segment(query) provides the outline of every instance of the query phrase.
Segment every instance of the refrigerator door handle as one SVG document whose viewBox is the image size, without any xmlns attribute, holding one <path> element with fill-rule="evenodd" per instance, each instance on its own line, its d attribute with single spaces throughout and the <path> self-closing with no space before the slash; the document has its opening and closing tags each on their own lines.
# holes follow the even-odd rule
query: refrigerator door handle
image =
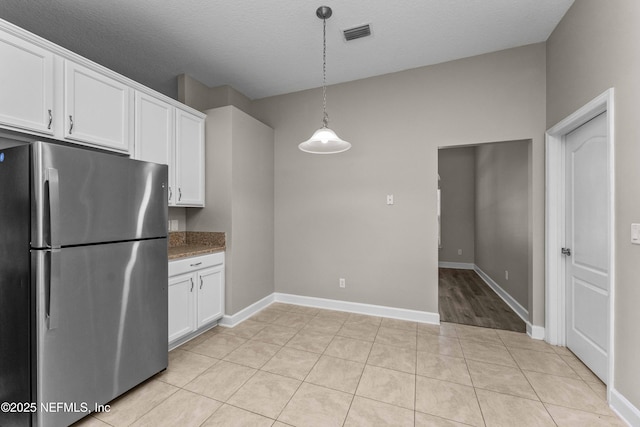
<svg viewBox="0 0 640 427">
<path fill-rule="evenodd" d="M 58 325 L 57 306 L 58 308 L 58 285 L 61 279 L 60 258 L 59 254 L 60 250 L 51 250 L 46 252 L 49 258 L 49 272 L 46 278 L 46 293 L 48 296 L 46 303 L 46 311 L 47 327 L 49 330 L 56 329 Z"/>
<path fill-rule="evenodd" d="M 59 237 L 60 233 L 60 206 L 59 183 L 59 179 L 58 170 L 54 168 L 47 168 L 45 173 L 46 181 L 48 182 L 49 192 L 49 219 L 50 247 L 53 249 L 60 249 L 60 241 Z"/>
</svg>

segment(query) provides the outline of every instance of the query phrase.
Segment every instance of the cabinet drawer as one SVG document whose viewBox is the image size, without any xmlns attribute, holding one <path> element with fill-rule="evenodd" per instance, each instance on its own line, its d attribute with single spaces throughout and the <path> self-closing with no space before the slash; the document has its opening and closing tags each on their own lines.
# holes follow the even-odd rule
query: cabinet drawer
<svg viewBox="0 0 640 427">
<path fill-rule="evenodd" d="M 217 253 L 199 256 L 186 258 L 169 262 L 168 270 L 169 272 L 169 277 L 194 271 L 222 264 L 224 263 L 224 252 Z"/>
</svg>

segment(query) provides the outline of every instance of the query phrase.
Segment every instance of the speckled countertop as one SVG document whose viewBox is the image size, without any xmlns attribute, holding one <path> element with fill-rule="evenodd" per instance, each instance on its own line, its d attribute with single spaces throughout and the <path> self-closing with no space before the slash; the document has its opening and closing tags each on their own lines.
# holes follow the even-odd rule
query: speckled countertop
<svg viewBox="0 0 640 427">
<path fill-rule="evenodd" d="M 224 251 L 226 246 L 224 232 L 169 232 L 168 255 L 168 259 L 171 260 L 195 256 Z"/>
</svg>

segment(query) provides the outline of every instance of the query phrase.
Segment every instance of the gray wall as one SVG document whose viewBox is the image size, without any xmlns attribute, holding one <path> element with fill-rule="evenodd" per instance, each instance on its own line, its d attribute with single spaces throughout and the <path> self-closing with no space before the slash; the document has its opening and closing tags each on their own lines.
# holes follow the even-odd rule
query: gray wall
<svg viewBox="0 0 640 427">
<path fill-rule="evenodd" d="M 206 207 L 202 209 L 187 209 L 186 215 L 187 229 L 191 231 L 224 231 L 226 235 L 226 301 L 225 314 L 231 315 L 274 292 L 274 153 L 272 129 L 233 106 L 206 110 Z"/>
<path fill-rule="evenodd" d="M 530 247 L 529 218 L 530 209 L 529 198 L 529 141 L 521 141 L 478 145 L 475 150 L 475 255 L 475 264 L 521 305 L 527 310 L 528 304 L 528 286 Z M 509 271 L 507 280 L 504 271 Z"/>
<path fill-rule="evenodd" d="M 439 253 L 439 262 L 475 263 L 475 243 L 475 147 L 462 147 L 438 150 L 438 172 L 440 176 L 441 200 L 441 247 Z M 459 249 L 463 250 L 461 255 L 457 254 Z"/>
<path fill-rule="evenodd" d="M 178 231 L 186 231 L 186 208 L 178 207 L 170 207 L 168 210 L 168 220 L 178 220 Z"/>
<path fill-rule="evenodd" d="M 575 2 L 549 38 L 547 45 L 547 128 L 552 126 L 610 87 L 615 88 L 615 248 L 615 363 L 614 387 L 626 397 L 636 408 L 640 408 L 640 365 L 637 360 L 640 353 L 640 335 L 637 328 L 640 323 L 640 311 L 637 306 L 640 299 L 640 287 L 638 279 L 640 275 L 640 246 L 630 244 L 630 223 L 640 221 L 640 200 L 638 196 L 640 145 L 640 128 L 637 123 L 640 112 L 640 56 L 638 46 L 640 38 L 640 2 L 633 0 L 581 0 Z"/>
<path fill-rule="evenodd" d="M 178 75 L 178 100 L 198 110 L 202 111 L 215 108 L 232 105 L 245 112 L 250 112 L 251 106 L 251 100 L 244 95 L 233 88 L 227 85 L 211 88 L 185 74 Z"/>
<path fill-rule="evenodd" d="M 545 47 L 543 43 L 518 48 L 328 87 L 328 108 L 332 128 L 343 138 L 354 143 L 351 151 L 335 156 L 316 156 L 301 152 L 296 146 L 319 127 L 322 114 L 322 94 L 320 89 L 311 90 L 253 101 L 254 115 L 275 129 L 275 285 L 278 292 L 398 307 L 438 313 L 437 267 L 438 263 L 436 198 L 438 146 L 468 145 L 488 141 L 532 139 L 532 178 L 534 207 L 532 214 L 533 245 L 532 294 L 529 311 L 535 325 L 544 323 L 544 203 Z M 395 194 L 396 205 L 385 204 L 385 194 Z M 346 290 L 338 287 L 338 277 L 347 278 Z"/>
<path fill-rule="evenodd" d="M 210 91 L 209 87 L 185 74 L 178 75 L 178 100 L 183 103 L 195 109 L 202 111 L 212 108 L 211 101 Z"/>
</svg>

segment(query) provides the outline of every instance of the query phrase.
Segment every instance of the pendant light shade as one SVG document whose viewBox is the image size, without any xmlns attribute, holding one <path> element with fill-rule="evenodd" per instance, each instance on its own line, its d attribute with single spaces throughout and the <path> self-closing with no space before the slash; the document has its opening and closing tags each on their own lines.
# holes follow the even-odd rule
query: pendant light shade
<svg viewBox="0 0 640 427">
<path fill-rule="evenodd" d="M 322 127 L 313 133 L 310 139 L 299 144 L 299 149 L 305 152 L 315 154 L 334 154 L 343 152 L 349 150 L 352 145 L 348 142 L 343 140 L 337 136 L 335 132 L 328 127 L 328 115 L 326 109 L 326 21 L 332 14 L 331 8 L 327 6 L 322 6 L 317 9 L 316 14 L 319 18 L 323 20 L 323 116 Z"/>
<path fill-rule="evenodd" d="M 351 144 L 348 142 L 343 140 L 337 136 L 335 132 L 327 127 L 323 127 L 314 132 L 311 138 L 303 143 L 299 144 L 299 149 L 305 152 L 315 154 L 334 154 L 346 151 L 351 148 Z"/>
</svg>

